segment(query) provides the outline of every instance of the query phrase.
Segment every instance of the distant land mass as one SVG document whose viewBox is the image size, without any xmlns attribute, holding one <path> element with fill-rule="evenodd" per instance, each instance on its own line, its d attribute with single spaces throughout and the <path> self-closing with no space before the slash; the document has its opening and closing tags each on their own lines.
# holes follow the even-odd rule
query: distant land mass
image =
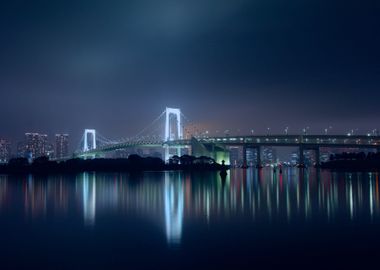
<svg viewBox="0 0 380 270">
<path fill-rule="evenodd" d="M 363 152 L 359 153 L 346 153 L 331 155 L 329 161 L 321 163 L 321 168 L 327 169 L 347 171 L 380 171 L 380 153 L 375 153 L 371 152 L 367 154 Z"/>
<path fill-rule="evenodd" d="M 49 157 L 41 157 L 37 158 L 31 163 L 25 158 L 16 158 L 12 159 L 6 164 L 0 165 L 0 173 L 10 174 L 29 173 L 43 174 L 62 173 L 74 173 L 95 171 L 96 172 L 109 172 L 148 171 L 181 170 L 211 170 L 220 171 L 227 170 L 229 167 L 223 164 L 218 164 L 214 159 L 205 156 L 197 157 L 186 155 L 180 157 L 178 156 L 173 156 L 166 164 L 162 159 L 155 157 L 142 157 L 138 155 L 131 155 L 127 158 L 110 159 L 106 158 L 84 159 L 75 158 L 64 161 L 52 161 L 47 158 Z"/>
</svg>

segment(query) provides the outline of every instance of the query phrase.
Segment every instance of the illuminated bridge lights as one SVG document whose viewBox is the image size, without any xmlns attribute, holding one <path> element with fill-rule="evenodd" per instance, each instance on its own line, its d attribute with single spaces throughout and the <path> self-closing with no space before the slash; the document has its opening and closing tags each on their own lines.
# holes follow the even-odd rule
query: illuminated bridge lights
<svg viewBox="0 0 380 270">
<path fill-rule="evenodd" d="M 217 143 L 223 145 L 258 146 L 262 145 L 267 146 L 299 146 L 322 147 L 352 147 L 359 146 L 363 148 L 379 147 L 380 143 L 380 136 L 356 135 L 350 133 L 342 135 L 287 135 L 273 135 L 237 136 L 203 137 L 197 139 L 203 143 Z M 111 151 L 133 147 L 163 147 L 167 149 L 173 147 L 178 149 L 182 147 L 187 147 L 191 145 L 191 139 L 183 139 L 183 128 L 181 122 L 181 114 L 180 109 L 172 108 L 166 108 L 166 111 L 161 115 L 165 115 L 165 135 L 163 139 L 161 136 L 149 136 L 135 137 L 131 139 L 124 139 L 117 142 L 113 141 L 106 141 L 107 144 L 97 145 L 96 136 L 96 131 L 93 129 L 86 129 L 84 133 L 83 142 L 83 147 L 77 156 L 84 156 L 82 157 L 100 154 L 104 152 Z"/>
<path fill-rule="evenodd" d="M 96 149 L 96 130 L 94 129 L 85 129 L 84 133 L 84 137 L 83 152 L 85 152 L 91 150 Z M 88 138 L 90 134 L 92 143 L 89 146 L 89 142 Z"/>
</svg>

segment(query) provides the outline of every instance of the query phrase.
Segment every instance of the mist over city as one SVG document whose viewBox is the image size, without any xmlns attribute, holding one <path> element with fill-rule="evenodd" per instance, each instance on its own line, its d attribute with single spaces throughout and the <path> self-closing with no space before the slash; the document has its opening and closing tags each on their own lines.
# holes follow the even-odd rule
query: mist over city
<svg viewBox="0 0 380 270">
<path fill-rule="evenodd" d="M 0 6 L 0 269 L 264 269 L 313 267 L 323 269 L 352 268 L 367 269 L 376 267 L 380 236 L 380 193 L 379 189 L 380 155 L 380 33 L 380 1 L 307 0 L 139 0 L 89 1 L 3 0 Z"/>
</svg>

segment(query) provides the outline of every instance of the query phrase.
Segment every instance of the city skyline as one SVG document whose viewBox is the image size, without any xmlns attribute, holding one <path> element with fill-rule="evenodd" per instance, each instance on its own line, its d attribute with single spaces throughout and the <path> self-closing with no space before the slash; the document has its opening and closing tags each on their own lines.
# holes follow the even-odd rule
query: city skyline
<svg viewBox="0 0 380 270">
<path fill-rule="evenodd" d="M 318 269 L 374 269 L 378 262 L 380 225 L 380 1 L 320 0 L 68 0 L 2 0 L 0 8 L 0 269 L 302 269 L 309 266 Z"/>
<path fill-rule="evenodd" d="M 41 133 L 33 132 L 25 132 L 23 140 L 13 142 L 0 137 L 0 163 L 6 163 L 10 160 L 14 158 L 27 158 L 31 161 L 36 158 L 43 157 L 53 158 L 60 159 L 68 158 L 72 156 L 72 152 L 69 148 L 69 134 L 55 134 L 53 139 L 49 139 L 49 135 Z"/>
<path fill-rule="evenodd" d="M 48 135 L 39 133 L 25 133 L 25 140 L 17 143 L 17 150 L 15 156 L 11 149 L 11 143 L 3 140 L 0 149 L 2 162 L 6 161 L 13 157 L 24 157 L 30 161 L 43 156 L 64 160 L 74 157 L 90 158 L 101 157 L 127 157 L 132 154 L 156 156 L 170 162 L 170 156 L 177 155 L 191 154 L 195 156 L 210 156 L 218 162 L 224 161 L 235 166 L 247 166 L 247 164 L 276 164 L 280 162 L 289 162 L 294 165 L 298 162 L 311 165 L 327 161 L 330 155 L 335 153 L 332 149 L 349 152 L 361 149 L 368 151 L 378 150 L 378 130 L 374 129 L 361 134 L 358 129 L 352 129 L 346 134 L 332 134 L 333 127 L 325 128 L 322 134 L 310 134 L 310 127 L 303 128 L 300 133 L 294 134 L 286 127 L 283 134 L 274 134 L 268 127 L 266 135 L 255 133 L 252 128 L 249 135 L 229 130 L 218 132 L 201 131 L 196 128 L 187 126 L 184 122 L 188 121 L 179 108 L 167 108 L 135 137 L 112 140 L 101 135 L 94 129 L 85 129 L 80 142 L 77 147 L 69 150 L 69 134 L 55 134 L 55 145 L 48 141 Z M 288 150 L 293 147 L 298 148 L 299 154 L 294 155 L 294 150 Z M 280 148 L 282 153 L 278 159 L 276 148 Z M 210 143 L 214 145 L 210 151 L 206 145 Z M 149 148 L 154 146 L 156 150 L 146 152 Z M 329 148 L 322 152 L 321 148 Z M 192 150 L 188 153 L 189 146 Z M 161 149 L 159 154 L 156 149 Z"/>
</svg>

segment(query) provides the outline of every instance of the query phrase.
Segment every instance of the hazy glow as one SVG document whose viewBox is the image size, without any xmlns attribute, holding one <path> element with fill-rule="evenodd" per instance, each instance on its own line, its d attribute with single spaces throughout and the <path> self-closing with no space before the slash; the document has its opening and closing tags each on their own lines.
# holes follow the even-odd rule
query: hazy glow
<svg viewBox="0 0 380 270">
<path fill-rule="evenodd" d="M 96 181 L 95 174 L 83 173 L 83 188 L 82 192 L 83 200 L 83 211 L 84 221 L 86 225 L 93 225 L 95 224 L 96 202 Z"/>
<path fill-rule="evenodd" d="M 170 172 L 165 172 L 165 185 L 164 189 L 165 201 L 165 219 L 166 235 L 168 243 L 172 244 L 176 244 L 180 243 L 182 234 L 183 213 L 184 207 L 184 195 L 182 183 L 182 179 L 177 179 L 173 181 L 170 176 Z"/>
</svg>

